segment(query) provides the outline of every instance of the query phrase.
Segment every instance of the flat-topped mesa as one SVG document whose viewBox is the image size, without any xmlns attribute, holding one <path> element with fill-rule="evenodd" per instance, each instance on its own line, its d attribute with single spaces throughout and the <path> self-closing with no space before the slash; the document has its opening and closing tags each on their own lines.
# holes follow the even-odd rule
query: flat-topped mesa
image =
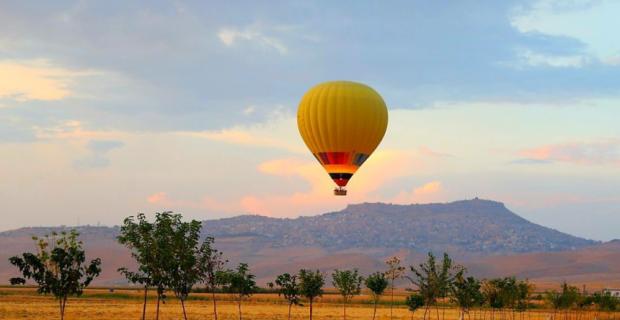
<svg viewBox="0 0 620 320">
<path fill-rule="evenodd" d="M 400 204 L 376 202 L 367 202 L 356 204 L 349 204 L 343 211 L 351 211 L 364 210 L 364 211 L 376 209 L 389 208 L 398 208 L 405 209 L 414 207 L 435 208 L 457 207 L 466 208 L 483 208 L 496 209 L 498 208 L 507 209 L 504 203 L 496 201 L 477 198 L 469 200 L 464 200 L 442 203 L 432 203 L 420 204 L 416 203 L 412 204 Z"/>
<path fill-rule="evenodd" d="M 573 236 L 532 223 L 509 210 L 503 203 L 475 198 L 447 203 L 417 204 L 403 205 L 379 203 L 369 203 L 353 204 L 340 211 L 319 215 L 294 218 L 277 218 L 254 215 L 248 215 L 204 221 L 203 236 L 210 235 L 220 238 L 242 237 L 238 241 L 248 241 L 248 245 L 258 248 L 309 247 L 316 247 L 331 251 L 365 248 L 382 248 L 414 250 L 420 252 L 431 251 L 440 252 L 444 251 L 483 254 L 503 254 L 529 252 L 541 252 L 570 250 L 596 244 L 597 242 Z M 100 233 L 108 233 L 111 240 L 119 228 L 89 227 L 79 230 L 84 237 Z M 33 229 L 20 230 L 21 235 L 31 236 Z M 43 228 L 36 231 L 50 231 L 55 228 Z M 0 234 L 5 237 L 17 230 Z"/>
</svg>

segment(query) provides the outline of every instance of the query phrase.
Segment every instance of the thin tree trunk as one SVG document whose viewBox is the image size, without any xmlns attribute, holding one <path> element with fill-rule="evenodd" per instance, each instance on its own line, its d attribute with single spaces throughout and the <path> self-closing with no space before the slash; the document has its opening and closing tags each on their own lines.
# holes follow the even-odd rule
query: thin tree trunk
<svg viewBox="0 0 620 320">
<path fill-rule="evenodd" d="M 60 319 L 63 320 L 64 318 L 64 312 L 62 302 L 62 298 L 59 298 L 59 307 Z"/>
<path fill-rule="evenodd" d="M 292 319 L 291 318 L 291 313 L 292 303 L 289 303 L 288 314 L 288 320 Z"/>
<path fill-rule="evenodd" d="M 145 286 L 144 291 L 144 298 L 143 305 L 142 316 L 142 320 L 145 320 L 146 310 L 147 300 L 148 286 Z"/>
<path fill-rule="evenodd" d="M 182 307 L 183 312 L 184 320 L 187 320 L 187 316 L 185 307 L 184 303 L 184 299 L 180 299 Z"/>
<path fill-rule="evenodd" d="M 372 320 L 375 320 L 376 316 L 377 304 L 378 299 L 375 298 L 374 301 L 373 316 Z"/>
<path fill-rule="evenodd" d="M 311 297 L 310 302 L 310 318 L 308 319 L 312 320 L 313 306 L 313 300 Z"/>
<path fill-rule="evenodd" d="M 391 294 L 390 312 L 390 319 L 393 319 L 393 313 L 394 295 L 394 279 L 392 279 Z"/>
<path fill-rule="evenodd" d="M 215 288 L 212 288 L 212 294 L 213 304 L 213 308 L 214 320 L 217 320 L 218 318 L 217 314 L 216 297 L 215 292 Z"/>
<path fill-rule="evenodd" d="M 424 320 L 426 320 L 428 311 L 429 310 L 429 306 L 427 304 L 425 307 L 425 311 L 423 317 Z"/>
<path fill-rule="evenodd" d="M 242 320 L 241 302 L 241 299 L 243 298 L 239 297 L 238 304 L 239 320 Z"/>
<path fill-rule="evenodd" d="M 437 304 L 435 304 L 435 305 L 437 320 L 440 320 L 439 314 L 439 310 Z"/>
<path fill-rule="evenodd" d="M 346 320 L 346 298 L 343 303 L 343 320 Z"/>
<path fill-rule="evenodd" d="M 62 306 L 62 313 L 61 320 L 65 319 L 64 318 L 65 313 L 66 309 L 66 303 L 68 298 L 66 295 L 63 299 Z"/>
<path fill-rule="evenodd" d="M 161 296 L 160 295 L 158 291 L 157 303 L 156 310 L 156 320 L 159 320 L 159 313 Z"/>
</svg>

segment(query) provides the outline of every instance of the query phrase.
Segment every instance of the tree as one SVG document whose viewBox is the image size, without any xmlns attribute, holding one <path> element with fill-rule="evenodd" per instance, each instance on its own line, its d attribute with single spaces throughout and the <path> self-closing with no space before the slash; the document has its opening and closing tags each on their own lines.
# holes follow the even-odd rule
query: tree
<svg viewBox="0 0 620 320">
<path fill-rule="evenodd" d="M 620 303 L 620 299 L 617 298 L 612 296 L 609 292 L 605 292 L 601 293 L 598 292 L 593 295 L 592 299 L 594 303 L 598 306 L 599 310 L 606 311 L 613 311 L 617 310 L 618 306 Z"/>
<path fill-rule="evenodd" d="M 389 284 L 384 273 L 376 272 L 367 277 L 365 281 L 366 286 L 371 292 L 373 300 L 373 320 L 375 319 L 376 315 L 376 311 L 378 302 L 381 296 L 384 292 L 388 285 Z"/>
<path fill-rule="evenodd" d="M 309 319 L 312 320 L 313 310 L 313 302 L 316 297 L 322 296 L 323 292 L 323 287 L 325 283 L 323 274 L 318 270 L 314 272 L 309 270 L 301 269 L 298 276 L 299 278 L 299 286 L 301 295 L 305 297 L 309 300 L 309 306 L 310 312 Z"/>
<path fill-rule="evenodd" d="M 527 282 L 518 280 L 514 277 L 506 277 L 502 278 L 497 278 L 484 281 L 482 285 L 482 292 L 486 302 L 492 310 L 492 319 L 496 310 L 501 310 L 505 308 L 510 308 L 512 312 L 517 311 L 521 312 L 527 309 L 529 298 L 534 287 Z"/>
<path fill-rule="evenodd" d="M 202 280 L 203 274 L 202 268 L 203 266 L 201 256 L 200 233 L 202 225 L 200 221 L 194 220 L 187 222 L 181 222 L 181 215 L 173 215 L 173 233 L 171 234 L 172 242 L 170 243 L 171 247 L 172 255 L 174 259 L 168 271 L 169 277 L 169 285 L 172 290 L 181 303 L 184 319 L 187 320 L 187 315 L 185 307 L 185 301 L 189 295 L 194 285 Z"/>
<path fill-rule="evenodd" d="M 11 285 L 25 284 L 27 279 L 32 279 L 38 284 L 37 292 L 44 294 L 51 293 L 58 301 L 61 320 L 64 318 L 66 303 L 69 296 L 80 296 L 85 288 L 101 273 L 101 261 L 98 257 L 85 264 L 86 256 L 82 242 L 77 239 L 79 235 L 74 229 L 69 232 L 53 233 L 42 238 L 33 237 L 38 249 L 38 253 L 23 253 L 21 257 L 15 255 L 9 259 L 10 263 L 18 267 L 23 277 L 10 278 Z"/>
<path fill-rule="evenodd" d="M 553 319 L 557 311 L 562 310 L 566 310 L 571 308 L 576 305 L 580 298 L 580 293 L 578 288 L 574 286 L 571 286 L 564 282 L 561 287 L 561 291 L 560 292 L 553 290 L 545 292 L 545 300 L 553 307 L 554 311 Z"/>
<path fill-rule="evenodd" d="M 254 275 L 250 273 L 247 263 L 240 263 L 236 270 L 228 270 L 220 273 L 220 283 L 223 285 L 224 291 L 236 294 L 238 305 L 239 319 L 242 320 L 241 302 L 242 303 L 242 298 L 251 296 L 257 289 Z"/>
<path fill-rule="evenodd" d="M 300 305 L 300 288 L 297 282 L 297 276 L 286 273 L 277 276 L 275 280 L 275 284 L 278 288 L 277 289 L 279 296 L 283 296 L 288 302 L 288 319 L 290 320 L 291 316 L 291 309 L 293 305 Z M 273 288 L 273 283 L 269 283 L 269 287 Z"/>
<path fill-rule="evenodd" d="M 121 227 L 119 236 L 117 238 L 118 242 L 131 250 L 131 254 L 138 264 L 138 271 L 130 271 L 125 266 L 117 270 L 126 277 L 130 283 L 139 284 L 144 286 L 144 293 L 142 315 L 142 320 L 145 320 L 147 300 L 148 288 L 154 285 L 153 279 L 156 267 L 156 254 L 157 250 L 154 247 L 155 242 L 153 233 L 154 225 L 148 221 L 143 213 L 139 213 L 136 217 L 131 216 L 126 218 Z"/>
<path fill-rule="evenodd" d="M 401 261 L 398 257 L 394 256 L 385 261 L 389 269 L 385 273 L 386 277 L 390 280 L 391 298 L 390 309 L 390 319 L 393 319 L 394 291 L 395 287 L 395 281 L 404 276 L 405 268 L 401 266 Z"/>
<path fill-rule="evenodd" d="M 460 318 L 464 318 L 465 313 L 469 314 L 470 308 L 481 304 L 483 300 L 482 294 L 480 290 L 481 286 L 480 282 L 476 279 L 472 277 L 465 278 L 462 272 L 459 272 L 455 278 L 454 282 L 451 287 L 451 296 L 452 300 L 459 308 L 461 313 Z"/>
<path fill-rule="evenodd" d="M 182 299 L 182 305 L 184 310 L 184 301 L 190 290 L 182 287 L 187 286 L 190 278 L 201 277 L 200 267 L 194 266 L 194 270 L 188 273 L 188 260 L 197 261 L 195 257 L 189 257 L 196 254 L 195 249 L 188 253 L 184 247 L 185 236 L 189 233 L 193 233 L 194 240 L 189 241 L 197 241 L 196 235 L 200 229 L 200 222 L 183 223 L 181 215 L 169 211 L 155 214 L 155 223 L 149 223 L 144 214 L 138 214 L 137 218 L 129 217 L 124 221 L 118 241 L 132 250 L 132 255 L 138 264 L 138 271 L 133 272 L 124 267 L 119 269 L 130 281 L 145 285 L 145 291 L 143 311 L 143 318 L 145 313 L 147 291 L 149 286 L 154 286 L 157 291 L 156 319 L 159 319 L 160 303 L 166 299 L 166 292 L 168 288 L 172 289 L 178 297 Z"/>
<path fill-rule="evenodd" d="M 165 212 L 156 213 L 153 234 L 154 245 L 153 246 L 155 259 L 153 265 L 153 283 L 157 291 L 157 296 L 156 319 L 159 319 L 159 315 L 160 303 L 165 301 L 167 297 L 165 290 L 171 286 L 171 275 L 176 267 L 176 264 L 173 246 L 174 242 L 175 226 L 177 226 L 180 220 L 180 215 L 175 215 L 170 211 Z"/>
<path fill-rule="evenodd" d="M 517 292 L 516 311 L 522 312 L 527 310 L 531 294 L 535 287 L 526 280 L 524 281 L 518 281 L 516 288 Z"/>
<path fill-rule="evenodd" d="M 203 281 L 212 295 L 213 309 L 214 319 L 217 320 L 218 316 L 217 315 L 216 290 L 221 284 L 217 275 L 223 271 L 224 265 L 228 262 L 223 257 L 223 253 L 217 250 L 213 247 L 214 241 L 214 237 L 207 237 L 202 244 L 200 251 L 200 261 Z"/>
<path fill-rule="evenodd" d="M 406 299 L 405 303 L 410 311 L 411 311 L 411 319 L 413 319 L 414 314 L 417 309 L 424 305 L 424 299 L 420 294 L 416 293 L 413 294 L 408 296 Z"/>
<path fill-rule="evenodd" d="M 343 271 L 336 269 L 332 274 L 332 283 L 334 287 L 338 290 L 341 295 L 343 299 L 343 319 L 347 320 L 346 319 L 346 305 L 355 295 L 359 295 L 361 291 L 361 284 L 363 279 L 358 273 L 358 269 L 350 270 L 343 270 Z"/>
<path fill-rule="evenodd" d="M 440 265 L 436 263 L 436 259 L 432 252 L 429 251 L 427 261 L 421 264 L 417 267 L 411 266 L 410 268 L 415 277 L 407 277 L 419 290 L 425 301 L 425 317 L 430 307 L 435 305 L 437 313 L 437 319 L 439 319 L 439 311 L 437 305 L 437 299 L 447 297 L 456 274 L 463 272 L 463 268 L 459 266 L 455 266 L 446 252 L 444 255 Z"/>
</svg>

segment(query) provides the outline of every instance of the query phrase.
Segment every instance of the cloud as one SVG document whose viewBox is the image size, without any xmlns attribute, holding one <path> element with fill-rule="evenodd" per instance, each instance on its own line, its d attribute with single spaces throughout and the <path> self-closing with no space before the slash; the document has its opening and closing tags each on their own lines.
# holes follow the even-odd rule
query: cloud
<svg viewBox="0 0 620 320">
<path fill-rule="evenodd" d="M 342 207 L 349 203 L 369 201 L 379 201 L 386 200 L 377 194 L 379 190 L 391 181 L 411 175 L 419 168 L 414 154 L 405 151 L 381 149 L 374 153 L 351 180 L 348 186 L 349 194 L 345 197 L 337 197 L 333 195 L 334 184 L 320 165 L 314 159 L 310 161 L 294 158 L 275 159 L 259 164 L 258 169 L 261 173 L 288 178 L 300 178 L 308 187 L 291 193 L 278 195 L 266 194 L 256 194 L 244 196 L 241 201 L 244 211 L 273 216 L 295 216 L 305 214 L 318 213 L 338 207 Z"/>
<path fill-rule="evenodd" d="M 529 165 L 544 164 L 549 164 L 553 162 L 553 161 L 545 159 L 540 159 L 522 158 L 524 159 L 519 159 L 511 161 L 510 163 L 515 164 Z"/>
<path fill-rule="evenodd" d="M 36 140 L 35 134 L 33 129 L 29 127 L 14 119 L 6 119 L 0 116 L 0 143 L 21 143 L 32 142 Z"/>
<path fill-rule="evenodd" d="M 256 110 L 256 107 L 252 105 L 250 106 L 249 106 L 244 109 L 243 108 L 242 114 L 246 116 L 252 115 Z"/>
<path fill-rule="evenodd" d="M 535 63 L 546 64 L 556 67 L 569 67 L 582 66 L 591 57 L 605 64 L 614 65 L 614 59 L 620 50 L 620 46 L 617 41 L 613 41 L 610 31 L 620 28 L 620 23 L 617 18 L 617 13 L 620 8 L 620 3 L 613 0 L 589 1 L 541 0 L 535 2 L 525 10 L 521 10 L 518 14 L 512 17 L 511 24 L 518 30 L 523 33 L 572 38 L 581 42 L 585 46 L 584 55 L 576 56 L 572 55 L 551 57 L 542 55 L 535 55 L 530 57 Z"/>
<path fill-rule="evenodd" d="M 220 29 L 217 35 L 221 42 L 228 47 L 234 46 L 239 40 L 243 40 L 257 44 L 263 47 L 273 49 L 285 56 L 288 52 L 288 48 L 284 45 L 282 41 L 274 37 L 265 35 L 256 24 L 248 27 L 240 29 L 238 28 L 226 28 Z"/>
<path fill-rule="evenodd" d="M 205 196 L 198 200 L 189 200 L 173 199 L 165 192 L 157 192 L 148 196 L 146 199 L 149 204 L 165 209 L 186 209 L 203 210 L 220 213 L 235 213 L 239 214 L 242 210 L 241 206 L 231 203 L 219 201 L 207 196 Z"/>
<path fill-rule="evenodd" d="M 48 60 L 33 60 L 23 61 L 5 60 L 0 62 L 0 98 L 6 98 L 19 101 L 36 100 L 58 100 L 63 99 L 71 94 L 70 85 L 77 77 L 84 74 L 53 66 Z"/>
<path fill-rule="evenodd" d="M 542 66 L 560 68 L 564 68 L 568 67 L 573 68 L 581 68 L 592 61 L 589 57 L 582 55 L 553 55 L 537 53 L 531 50 L 523 50 L 518 53 L 521 62 L 517 64 L 519 66 L 523 64 L 530 66 L 537 67 Z"/>
<path fill-rule="evenodd" d="M 74 161 L 74 167 L 79 168 L 103 168 L 109 166 L 110 162 L 108 156 L 111 151 L 118 148 L 122 147 L 124 143 L 120 141 L 106 140 L 93 140 L 88 143 L 87 147 L 90 153 L 85 157 Z"/>
<path fill-rule="evenodd" d="M 175 133 L 184 136 L 190 136 L 228 143 L 257 147 L 279 149 L 297 153 L 306 153 L 307 149 L 300 138 L 295 117 L 288 113 L 284 113 L 277 109 L 269 115 L 266 121 L 247 125 L 238 125 L 226 129 L 201 131 L 182 131 Z"/>
<path fill-rule="evenodd" d="M 554 144 L 522 150 L 519 154 L 530 161 L 540 161 L 561 162 L 584 165 L 620 165 L 620 139 L 616 138 L 611 138 L 598 141 L 580 142 L 574 142 L 559 144 Z"/>
<path fill-rule="evenodd" d="M 413 190 L 406 192 L 407 191 L 402 191 L 389 201 L 393 203 L 404 204 L 428 202 L 431 202 L 438 199 L 442 196 L 443 191 L 443 187 L 441 181 L 433 181 L 425 184 L 419 187 L 415 187 Z"/>
</svg>

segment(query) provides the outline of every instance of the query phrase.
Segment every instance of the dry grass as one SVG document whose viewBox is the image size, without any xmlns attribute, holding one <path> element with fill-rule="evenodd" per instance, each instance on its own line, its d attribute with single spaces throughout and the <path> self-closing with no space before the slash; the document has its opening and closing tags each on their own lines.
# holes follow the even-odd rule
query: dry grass
<svg viewBox="0 0 620 320">
<path fill-rule="evenodd" d="M 113 295 L 104 290 L 88 290 L 83 297 L 68 301 L 66 320 L 81 319 L 95 320 L 112 319 L 140 319 L 142 306 L 139 292 L 132 290 L 117 290 Z M 36 294 L 33 289 L 0 289 L 0 319 L 58 319 L 58 306 L 53 298 Z M 242 304 L 243 319 L 252 320 L 286 319 L 288 309 L 286 304 L 274 294 L 258 294 Z M 327 295 L 315 306 L 313 318 L 317 320 L 342 319 L 342 306 L 338 303 L 338 296 Z M 194 294 L 192 300 L 187 303 L 188 319 L 212 319 L 212 305 L 206 294 Z M 357 297 L 355 303 L 347 307 L 347 319 L 372 319 L 372 306 L 365 303 L 369 297 Z M 219 320 L 238 319 L 237 306 L 227 295 L 220 295 L 219 299 L 227 299 L 218 303 Z M 182 319 L 181 308 L 176 299 L 170 298 L 167 303 L 161 306 L 160 320 Z M 411 313 L 401 305 L 394 308 L 394 319 L 411 319 Z M 293 319 L 308 319 L 308 307 L 293 307 Z M 549 311 L 538 311 L 529 313 L 523 320 L 540 320 L 548 318 Z M 378 319 L 389 319 L 389 306 L 383 305 L 378 308 Z M 154 319 L 155 304 L 151 295 L 147 309 L 147 319 Z M 445 319 L 458 319 L 458 312 L 454 309 L 446 309 Z M 579 319 L 594 319 L 595 314 L 583 315 Z M 415 319 L 422 319 L 423 310 L 415 313 Z M 502 319 L 511 320 L 510 314 L 505 314 Z M 404 294 L 398 293 L 397 299 L 402 300 Z M 597 319 L 605 319 L 608 315 L 602 315 Z M 491 319 L 488 311 L 485 318 Z M 433 320 L 435 319 L 436 311 L 433 311 Z M 517 316 L 515 320 L 522 319 Z M 481 318 L 479 313 L 476 318 Z M 498 314 L 495 319 L 500 319 Z M 444 312 L 440 309 L 440 315 Z"/>
</svg>

